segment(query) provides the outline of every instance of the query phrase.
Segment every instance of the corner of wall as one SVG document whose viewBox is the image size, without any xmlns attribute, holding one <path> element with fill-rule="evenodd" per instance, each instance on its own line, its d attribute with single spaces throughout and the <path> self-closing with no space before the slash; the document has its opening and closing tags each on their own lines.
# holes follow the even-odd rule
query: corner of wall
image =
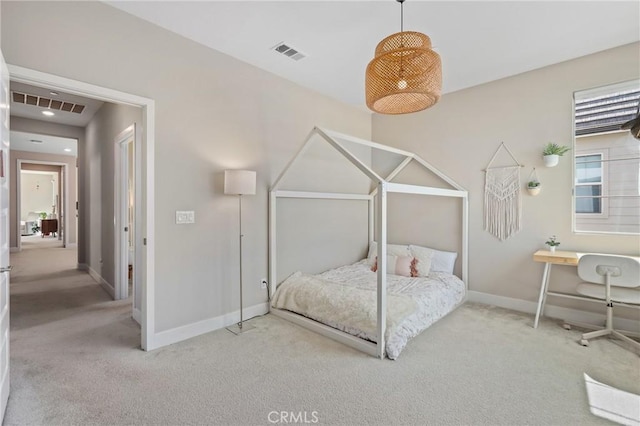
<svg viewBox="0 0 640 426">
<path fill-rule="evenodd" d="M 110 295 L 111 298 L 115 298 L 115 290 L 113 285 L 108 282 L 97 272 L 91 267 L 84 264 L 78 264 L 78 269 L 86 270 L 93 279 L 104 289 L 106 293 Z"/>
</svg>

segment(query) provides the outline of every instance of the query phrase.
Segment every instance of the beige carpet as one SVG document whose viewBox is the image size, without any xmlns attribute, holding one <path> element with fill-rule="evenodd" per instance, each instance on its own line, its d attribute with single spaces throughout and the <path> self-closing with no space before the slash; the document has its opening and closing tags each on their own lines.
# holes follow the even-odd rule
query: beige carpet
<svg viewBox="0 0 640 426">
<path fill-rule="evenodd" d="M 555 321 L 543 320 L 539 329 L 532 329 L 532 316 L 474 304 L 463 306 L 413 340 L 396 361 L 380 361 L 269 315 L 251 320 L 256 329 L 237 337 L 224 329 L 148 353 L 139 350 L 139 327 L 130 317 L 130 305 L 127 301 L 113 302 L 88 275 L 75 270 L 75 251 L 59 248 L 39 248 L 35 246 L 13 256 L 12 284 L 11 369 L 12 388 L 5 425 L 235 424 L 269 425 L 285 416 L 289 423 L 345 424 L 523 425 L 560 425 L 611 424 L 590 414 L 583 374 L 628 392 L 640 393 L 640 358 L 611 341 L 595 340 L 588 349 L 578 345 L 579 331 L 564 331 Z"/>
</svg>

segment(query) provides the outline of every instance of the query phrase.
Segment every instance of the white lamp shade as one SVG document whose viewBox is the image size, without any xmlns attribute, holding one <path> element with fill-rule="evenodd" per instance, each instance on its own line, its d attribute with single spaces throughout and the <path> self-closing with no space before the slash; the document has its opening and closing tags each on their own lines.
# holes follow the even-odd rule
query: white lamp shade
<svg viewBox="0 0 640 426">
<path fill-rule="evenodd" d="M 238 170 L 226 170 L 224 177 L 224 193 L 230 195 L 256 195 L 256 171 Z"/>
</svg>

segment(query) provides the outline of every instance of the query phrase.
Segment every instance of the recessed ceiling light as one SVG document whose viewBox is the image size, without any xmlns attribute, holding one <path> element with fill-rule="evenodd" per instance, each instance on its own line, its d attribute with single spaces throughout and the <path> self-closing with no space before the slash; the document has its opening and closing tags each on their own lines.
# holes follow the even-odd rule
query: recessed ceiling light
<svg viewBox="0 0 640 426">
<path fill-rule="evenodd" d="M 64 151 L 66 152 L 70 152 L 73 150 L 69 148 L 64 148 Z"/>
<path fill-rule="evenodd" d="M 50 91 L 50 95 L 55 96 L 59 95 L 59 93 L 54 91 Z"/>
<path fill-rule="evenodd" d="M 46 116 L 54 116 L 54 113 L 52 111 L 46 110 L 41 112 L 43 113 L 42 114 Z"/>
</svg>

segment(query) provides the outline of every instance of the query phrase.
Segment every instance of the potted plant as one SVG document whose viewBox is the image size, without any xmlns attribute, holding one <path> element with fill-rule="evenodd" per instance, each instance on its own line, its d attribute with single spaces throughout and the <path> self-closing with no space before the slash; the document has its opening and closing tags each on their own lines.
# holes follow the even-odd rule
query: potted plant
<svg viewBox="0 0 640 426">
<path fill-rule="evenodd" d="M 532 180 L 527 183 L 527 190 L 530 195 L 534 196 L 538 195 L 541 189 L 541 183 L 536 180 Z"/>
<path fill-rule="evenodd" d="M 543 151 L 543 158 L 545 166 L 549 167 L 553 167 L 557 165 L 559 161 L 559 157 L 563 155 L 571 149 L 566 146 L 553 143 L 548 143 L 545 147 Z"/>
<path fill-rule="evenodd" d="M 555 235 L 553 235 L 544 243 L 549 246 L 549 250 L 552 252 L 555 252 L 556 247 L 560 245 L 560 242 L 558 242 Z"/>
</svg>

